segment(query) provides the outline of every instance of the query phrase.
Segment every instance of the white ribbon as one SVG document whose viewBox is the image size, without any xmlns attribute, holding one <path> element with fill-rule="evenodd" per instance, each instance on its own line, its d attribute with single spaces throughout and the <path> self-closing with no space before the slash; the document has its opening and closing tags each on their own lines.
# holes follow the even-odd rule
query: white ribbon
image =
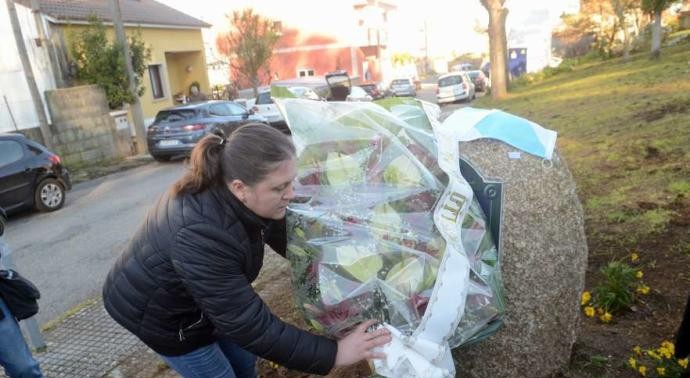
<svg viewBox="0 0 690 378">
<path fill-rule="evenodd" d="M 455 376 L 455 368 L 448 340 L 453 334 L 464 313 L 465 301 L 469 287 L 469 263 L 461 242 L 461 229 L 462 221 L 472 201 L 473 191 L 459 171 L 458 133 L 452 128 L 443 125 L 429 116 L 438 146 L 438 159 L 439 165 L 449 177 L 449 183 L 434 211 L 434 221 L 439 231 L 446 241 L 446 248 L 438 272 L 434 288 L 425 312 L 418 327 L 410 336 L 406 336 L 389 324 L 383 325 L 391 331 L 392 341 L 379 350 L 386 354 L 386 359 L 373 361 L 377 373 L 386 377 L 419 378 L 449 378 Z"/>
</svg>

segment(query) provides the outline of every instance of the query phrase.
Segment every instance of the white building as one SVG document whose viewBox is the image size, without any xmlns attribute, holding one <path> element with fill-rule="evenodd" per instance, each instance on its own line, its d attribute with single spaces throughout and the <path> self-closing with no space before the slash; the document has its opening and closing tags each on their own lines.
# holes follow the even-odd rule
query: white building
<svg viewBox="0 0 690 378">
<path fill-rule="evenodd" d="M 6 4 L 0 4 L 0 46 L 4 46 L 3 52 L 0 56 L 0 133 L 39 127 L 39 122 L 30 93 L 17 48 Z M 39 38 L 34 16 L 30 9 L 16 3 L 17 14 L 21 27 L 22 33 L 34 76 L 40 93 L 57 88 L 46 46 L 39 46 Z M 49 117 L 49 112 L 45 109 L 46 117 Z"/>
</svg>

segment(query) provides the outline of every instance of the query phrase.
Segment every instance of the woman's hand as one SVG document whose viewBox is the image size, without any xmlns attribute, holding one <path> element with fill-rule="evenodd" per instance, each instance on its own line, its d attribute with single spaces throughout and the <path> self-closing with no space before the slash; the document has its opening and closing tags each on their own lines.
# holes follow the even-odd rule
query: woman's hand
<svg viewBox="0 0 690 378">
<path fill-rule="evenodd" d="M 336 357 L 335 366 L 345 366 L 353 364 L 365 359 L 380 359 L 385 358 L 385 354 L 372 351 L 372 349 L 383 345 L 391 341 L 390 332 L 384 327 L 372 332 L 367 332 L 367 329 L 376 323 L 376 320 L 367 320 L 359 325 L 355 330 L 342 339 L 338 341 L 338 348 Z"/>
</svg>

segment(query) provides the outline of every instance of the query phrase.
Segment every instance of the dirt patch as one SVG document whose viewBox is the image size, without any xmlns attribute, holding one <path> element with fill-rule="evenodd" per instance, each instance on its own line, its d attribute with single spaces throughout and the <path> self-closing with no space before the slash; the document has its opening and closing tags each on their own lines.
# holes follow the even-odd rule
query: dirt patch
<svg viewBox="0 0 690 378">
<path fill-rule="evenodd" d="M 686 99 L 677 99 L 674 101 L 659 105 L 655 107 L 650 105 L 644 110 L 635 114 L 635 119 L 641 118 L 648 122 L 652 122 L 660 119 L 668 115 L 678 113 L 687 113 L 690 108 L 690 100 Z"/>
</svg>

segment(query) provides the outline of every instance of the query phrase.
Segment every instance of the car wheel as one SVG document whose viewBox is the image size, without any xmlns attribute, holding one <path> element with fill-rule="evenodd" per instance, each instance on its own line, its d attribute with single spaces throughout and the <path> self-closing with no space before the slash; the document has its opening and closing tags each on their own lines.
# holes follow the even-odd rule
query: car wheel
<svg viewBox="0 0 690 378">
<path fill-rule="evenodd" d="M 37 210 L 46 212 L 49 211 L 54 211 L 59 209 L 64 205 L 65 197 L 65 193 L 63 185 L 58 180 L 51 178 L 47 178 L 39 183 L 36 189 L 34 198 L 35 202 L 35 206 Z"/>
<path fill-rule="evenodd" d="M 167 155 L 152 155 L 152 156 L 156 161 L 161 162 L 168 162 L 171 160 L 171 156 Z"/>
</svg>

